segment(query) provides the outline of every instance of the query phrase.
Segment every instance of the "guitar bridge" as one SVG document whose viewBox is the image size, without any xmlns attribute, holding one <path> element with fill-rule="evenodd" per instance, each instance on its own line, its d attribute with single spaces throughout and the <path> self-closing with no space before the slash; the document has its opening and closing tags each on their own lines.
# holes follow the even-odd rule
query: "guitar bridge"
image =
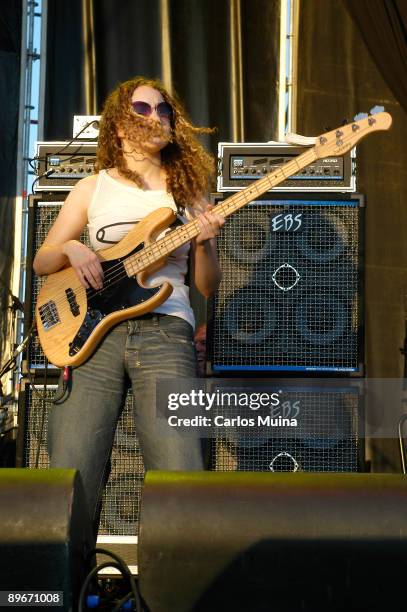
<svg viewBox="0 0 407 612">
<path fill-rule="evenodd" d="M 50 329 L 61 322 L 60 321 L 56 304 L 53 300 L 51 300 L 44 304 L 39 307 L 39 312 L 40 318 L 44 328 L 46 331 Z"/>
</svg>

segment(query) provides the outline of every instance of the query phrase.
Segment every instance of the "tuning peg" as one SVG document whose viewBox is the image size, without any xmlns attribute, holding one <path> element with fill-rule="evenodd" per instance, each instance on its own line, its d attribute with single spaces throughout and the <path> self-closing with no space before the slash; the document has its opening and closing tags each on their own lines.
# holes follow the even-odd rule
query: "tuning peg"
<svg viewBox="0 0 407 612">
<path fill-rule="evenodd" d="M 358 114 L 354 116 L 354 121 L 358 121 L 362 119 L 364 119 L 368 117 L 368 114 L 366 113 L 358 113 Z"/>
<path fill-rule="evenodd" d="M 342 124 L 340 125 L 344 126 L 348 124 L 349 122 L 347 118 L 345 118 L 342 120 Z"/>
<path fill-rule="evenodd" d="M 333 128 L 330 126 L 325 126 L 324 128 L 324 132 L 328 132 L 332 130 Z"/>
<path fill-rule="evenodd" d="M 370 109 L 370 113 L 368 113 L 372 115 L 374 114 L 381 113 L 379 112 L 384 112 L 385 108 L 384 106 L 376 105 Z"/>
</svg>

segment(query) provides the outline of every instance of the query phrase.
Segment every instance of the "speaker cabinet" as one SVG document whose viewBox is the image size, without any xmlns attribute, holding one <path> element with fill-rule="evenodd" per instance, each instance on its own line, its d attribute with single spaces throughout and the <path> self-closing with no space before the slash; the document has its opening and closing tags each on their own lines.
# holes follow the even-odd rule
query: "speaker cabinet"
<svg viewBox="0 0 407 612">
<path fill-rule="evenodd" d="M 361 194 L 292 194 L 278 193 L 254 201 L 228 219 L 218 239 L 218 254 L 223 277 L 219 290 L 211 301 L 209 316 L 209 342 L 211 371 L 219 374 L 239 372 L 302 372 L 363 375 L 363 221 L 364 199 Z M 212 196 L 213 203 L 221 202 L 227 194 Z"/>
<path fill-rule="evenodd" d="M 245 411 L 244 416 L 253 418 L 255 427 L 219 427 L 212 441 L 213 470 L 220 471 L 286 472 L 353 472 L 364 471 L 365 451 L 364 447 L 363 406 L 363 395 L 357 385 L 326 385 L 306 384 L 304 380 L 293 381 L 278 381 L 277 387 L 273 382 L 273 390 L 282 390 L 282 403 L 277 407 L 269 411 L 270 421 L 264 422 L 266 411 L 260 411 L 264 421 L 259 424 L 257 412 Z M 221 407 L 222 420 L 227 419 L 233 424 L 232 418 L 242 413 L 241 409 Z M 284 419 L 290 420 L 295 417 L 296 426 L 292 428 L 282 425 Z M 230 393 L 234 389 L 229 386 L 224 388 Z"/>
<path fill-rule="evenodd" d="M 144 466 L 135 429 L 133 414 L 133 395 L 129 392 L 127 396 L 125 406 L 117 427 L 111 459 L 111 470 L 103 498 L 99 534 L 113 536 L 136 535 L 138 530 L 138 521 L 141 492 L 144 475 Z M 57 391 L 57 384 L 33 385 L 23 379 L 19 399 L 19 437 L 17 445 L 17 461 L 19 466 L 31 468 L 49 468 L 49 460 L 46 441 L 47 435 L 48 414 L 52 406 L 52 401 Z"/>
</svg>

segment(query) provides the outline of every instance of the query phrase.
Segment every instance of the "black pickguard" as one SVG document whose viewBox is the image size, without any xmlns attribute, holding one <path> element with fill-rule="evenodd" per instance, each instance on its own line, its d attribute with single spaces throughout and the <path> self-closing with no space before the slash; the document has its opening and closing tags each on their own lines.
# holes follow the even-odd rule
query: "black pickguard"
<svg viewBox="0 0 407 612">
<path fill-rule="evenodd" d="M 157 287 L 149 289 L 144 288 L 139 285 L 135 277 L 128 277 L 124 267 L 123 260 L 126 258 L 121 258 L 101 263 L 104 273 L 104 285 L 102 290 L 87 289 L 87 311 L 82 324 L 77 334 L 69 346 L 69 353 L 72 357 L 79 351 L 88 339 L 95 328 L 108 314 L 122 310 L 141 304 L 154 296 L 159 291 L 161 287 Z M 142 249 L 145 244 L 141 244 L 132 252 L 134 253 Z"/>
<path fill-rule="evenodd" d="M 95 310 L 101 313 L 103 317 L 111 313 L 137 305 L 145 301 L 150 298 L 158 292 L 160 288 L 146 289 L 140 286 L 135 278 L 127 276 L 123 263 L 119 260 L 113 260 L 108 262 L 102 262 L 102 266 L 105 278 L 108 279 L 112 275 L 112 281 L 105 280 L 103 290 L 97 292 L 92 289 L 87 289 L 88 303 L 88 311 Z M 116 280 L 119 275 L 121 280 Z M 110 271 L 114 268 L 114 272 Z"/>
</svg>

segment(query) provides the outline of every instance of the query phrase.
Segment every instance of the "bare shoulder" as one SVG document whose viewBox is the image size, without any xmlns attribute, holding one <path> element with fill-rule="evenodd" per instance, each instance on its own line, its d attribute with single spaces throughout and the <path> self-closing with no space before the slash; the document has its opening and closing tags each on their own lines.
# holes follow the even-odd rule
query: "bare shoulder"
<svg viewBox="0 0 407 612">
<path fill-rule="evenodd" d="M 71 191 L 79 192 L 83 194 L 88 193 L 92 195 L 96 187 L 98 180 L 99 176 L 98 174 L 94 174 L 89 176 L 85 177 L 77 182 L 73 190 Z"/>
<path fill-rule="evenodd" d="M 88 209 L 97 185 L 98 175 L 92 175 L 78 181 L 67 197 L 43 245 L 54 244 L 59 244 L 72 239 L 78 239 L 88 221 Z"/>
<path fill-rule="evenodd" d="M 98 180 L 98 175 L 92 175 L 79 180 L 69 194 L 65 201 L 63 208 L 67 208 L 71 209 L 73 208 L 87 211 L 89 205 L 95 191 Z"/>
</svg>

